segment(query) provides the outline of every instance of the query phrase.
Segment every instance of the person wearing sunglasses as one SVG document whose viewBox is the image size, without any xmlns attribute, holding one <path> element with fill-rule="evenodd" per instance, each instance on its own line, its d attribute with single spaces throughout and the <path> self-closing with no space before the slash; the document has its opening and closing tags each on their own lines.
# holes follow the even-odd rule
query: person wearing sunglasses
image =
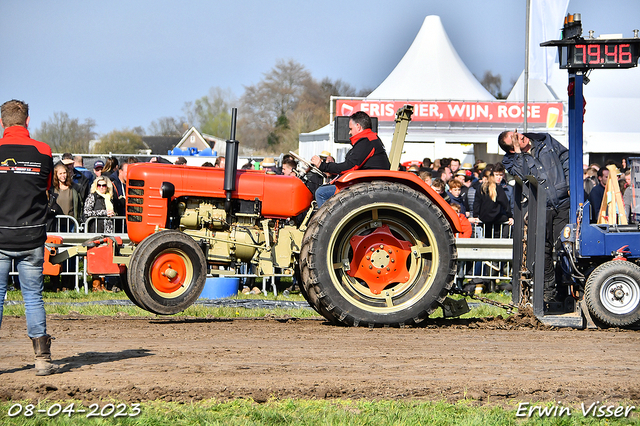
<svg viewBox="0 0 640 426">
<path fill-rule="evenodd" d="M 522 178 L 528 175 L 535 176 L 540 185 L 545 188 L 547 195 L 545 250 L 544 302 L 561 301 L 556 286 L 556 276 L 560 277 L 559 264 L 554 268 L 552 253 L 555 246 L 556 251 L 560 248 L 559 237 L 564 226 L 569 222 L 570 210 L 569 187 L 569 151 L 548 133 L 519 133 L 515 131 L 504 131 L 499 135 L 498 140 L 499 145 L 505 152 L 502 163 L 510 174 Z"/>
<path fill-rule="evenodd" d="M 104 219 L 91 220 L 88 225 L 88 232 L 93 233 L 113 234 L 114 230 L 114 221 L 107 218 L 115 216 L 115 211 L 113 195 L 113 186 L 111 180 L 105 176 L 100 176 L 95 179 L 91 187 L 90 193 L 85 201 L 84 212 L 85 221 L 95 217 Z"/>
</svg>

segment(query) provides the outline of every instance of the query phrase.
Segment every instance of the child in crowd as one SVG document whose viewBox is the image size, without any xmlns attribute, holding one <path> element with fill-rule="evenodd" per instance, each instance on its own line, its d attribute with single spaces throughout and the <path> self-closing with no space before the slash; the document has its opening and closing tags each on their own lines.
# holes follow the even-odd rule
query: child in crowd
<svg viewBox="0 0 640 426">
<path fill-rule="evenodd" d="M 449 191 L 446 193 L 449 195 L 450 199 L 449 203 L 453 205 L 456 202 L 459 206 L 460 212 L 464 215 L 466 215 L 466 211 L 465 204 L 463 198 L 461 194 L 463 184 L 457 179 L 453 179 L 448 182 L 449 187 Z"/>
<path fill-rule="evenodd" d="M 452 202 L 451 205 L 453 209 L 458 215 L 461 225 L 462 231 L 456 235 L 460 238 L 470 238 L 472 234 L 472 227 L 470 222 L 467 218 L 465 214 L 461 212 L 461 205 L 455 202 Z"/>
<path fill-rule="evenodd" d="M 432 180 L 432 188 L 448 203 L 450 203 L 450 198 L 446 191 L 446 186 L 445 182 L 441 179 L 440 178 L 436 178 Z"/>
</svg>

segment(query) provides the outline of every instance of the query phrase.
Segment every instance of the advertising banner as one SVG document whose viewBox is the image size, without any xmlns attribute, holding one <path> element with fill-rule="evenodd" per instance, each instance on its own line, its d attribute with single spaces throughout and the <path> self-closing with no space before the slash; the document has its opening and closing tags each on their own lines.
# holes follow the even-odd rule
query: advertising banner
<svg viewBox="0 0 640 426">
<path fill-rule="evenodd" d="M 435 125 L 466 124 L 474 124 L 480 126 L 494 126 L 517 125 L 523 122 L 524 103 L 520 102 L 490 101 L 473 102 L 461 101 L 412 101 L 390 100 L 363 100 L 337 99 L 336 104 L 335 115 L 348 116 L 357 111 L 363 111 L 373 117 L 378 117 L 379 121 L 394 121 L 396 111 L 404 105 L 409 104 L 414 105 L 413 122 L 431 122 Z M 561 127 L 563 106 L 562 102 L 532 102 L 527 105 L 527 119 L 530 126 L 552 129 L 557 126 Z"/>
</svg>

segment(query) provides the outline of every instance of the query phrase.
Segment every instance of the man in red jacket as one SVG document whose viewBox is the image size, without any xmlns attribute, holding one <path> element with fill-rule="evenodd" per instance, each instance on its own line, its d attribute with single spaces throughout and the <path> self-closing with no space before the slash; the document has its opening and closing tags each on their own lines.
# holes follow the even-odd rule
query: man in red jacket
<svg viewBox="0 0 640 426">
<path fill-rule="evenodd" d="M 46 317 L 42 295 L 43 283 L 44 246 L 46 239 L 46 218 L 49 211 L 47 193 L 51 183 L 53 167 L 51 148 L 46 144 L 31 139 L 27 130 L 29 122 L 28 105 L 22 101 L 12 100 L 3 104 L 0 108 L 0 125 L 5 129 L 0 144 L 0 302 L 5 300 L 12 259 L 18 270 L 21 290 L 25 305 L 27 328 L 27 333 L 33 344 L 35 355 L 36 376 L 53 374 L 57 368 L 52 364 L 50 351 L 51 339 L 46 330 Z M 1 324 L 3 307 L 0 303 L 0 326 Z"/>
<path fill-rule="evenodd" d="M 343 163 L 328 162 L 322 162 L 321 158 L 316 155 L 311 158 L 311 162 L 323 172 L 340 175 L 350 171 L 362 169 L 390 169 L 390 163 L 383 144 L 376 134 L 372 130 L 372 124 L 370 116 L 363 111 L 359 111 L 350 116 L 349 127 L 350 131 L 352 148 L 347 154 Z M 316 190 L 315 196 L 319 207 L 337 191 L 335 185 L 324 185 Z"/>
</svg>

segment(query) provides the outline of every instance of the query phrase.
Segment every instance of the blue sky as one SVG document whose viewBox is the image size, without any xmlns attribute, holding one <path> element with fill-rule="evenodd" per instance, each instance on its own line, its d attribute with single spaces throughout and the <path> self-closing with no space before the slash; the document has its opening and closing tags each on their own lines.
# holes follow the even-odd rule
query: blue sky
<svg viewBox="0 0 640 426">
<path fill-rule="evenodd" d="M 237 0 L 152 0 L 1 0 L 0 5 L 1 60 L 0 65 L 0 102 L 14 98 L 25 100 L 31 107 L 31 127 L 36 128 L 56 112 L 67 112 L 71 118 L 94 118 L 99 133 L 136 126 L 147 128 L 152 121 L 163 116 L 180 116 L 185 102 L 207 95 L 211 87 L 229 88 L 239 97 L 246 86 L 257 83 L 280 59 L 293 59 L 304 65 L 315 78 L 341 79 L 357 88 L 375 88 L 388 75 L 405 53 L 427 15 L 439 15 L 454 46 L 469 69 L 478 77 L 488 70 L 501 75 L 505 87 L 520 74 L 524 65 L 524 42 L 525 0 L 431 0 L 400 2 L 388 0 L 351 1 Z M 569 13 L 582 13 L 584 31 L 594 29 L 596 34 L 619 33 L 631 38 L 633 29 L 640 28 L 640 0 L 570 0 Z"/>
</svg>

